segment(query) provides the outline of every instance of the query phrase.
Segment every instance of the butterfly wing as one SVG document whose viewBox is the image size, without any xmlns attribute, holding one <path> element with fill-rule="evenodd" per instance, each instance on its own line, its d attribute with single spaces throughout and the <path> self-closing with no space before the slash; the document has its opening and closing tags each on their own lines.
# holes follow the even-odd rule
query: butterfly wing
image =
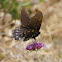
<svg viewBox="0 0 62 62">
<path fill-rule="evenodd" d="M 36 39 L 34 38 L 40 34 L 39 30 L 42 22 L 43 17 L 42 12 L 38 11 L 37 12 L 33 17 L 32 16 L 30 23 L 29 21 L 29 25 L 28 25 L 30 29 L 31 29 L 29 33 L 26 34 L 24 41 L 29 40 L 27 39 L 32 38 Z"/>
<path fill-rule="evenodd" d="M 22 7 L 21 14 L 21 22 L 23 26 L 28 27 L 28 25 L 31 19 L 30 18 L 25 9 Z"/>
<path fill-rule="evenodd" d="M 13 38 L 14 36 L 15 40 L 19 40 L 21 37 L 21 40 L 24 36 L 24 34 L 27 30 L 27 29 L 21 26 L 22 27 L 16 27 L 13 33 Z"/>
<path fill-rule="evenodd" d="M 35 38 L 36 34 L 37 36 L 37 32 L 35 32 L 35 31 L 22 26 L 20 27 L 16 27 L 16 28 L 13 33 L 13 36 L 15 39 L 16 40 L 22 39 L 24 36 L 24 41 L 26 41 L 31 38 Z M 35 33 L 35 34 L 34 35 L 34 33 Z"/>
<path fill-rule="evenodd" d="M 43 16 L 42 12 L 41 11 L 37 11 L 35 15 L 32 17 L 31 16 L 31 20 L 29 24 L 29 27 L 33 29 L 38 31 L 40 28 L 42 22 Z"/>
<path fill-rule="evenodd" d="M 24 36 L 24 41 L 25 41 L 31 38 L 34 38 L 40 34 L 39 30 L 40 28 L 43 16 L 41 12 L 39 10 L 32 18 L 31 16 L 31 20 L 29 16 L 23 7 L 22 6 L 21 15 L 21 20 L 22 26 L 16 28 L 13 33 L 13 38 L 14 36 L 15 40 L 19 40 L 20 37 L 22 39 Z"/>
<path fill-rule="evenodd" d="M 39 30 L 42 22 L 43 16 L 42 12 L 41 11 L 37 11 L 35 15 L 34 16 L 30 18 L 25 9 L 22 7 L 21 14 L 21 22 L 23 26 L 27 27 L 32 29 Z"/>
</svg>

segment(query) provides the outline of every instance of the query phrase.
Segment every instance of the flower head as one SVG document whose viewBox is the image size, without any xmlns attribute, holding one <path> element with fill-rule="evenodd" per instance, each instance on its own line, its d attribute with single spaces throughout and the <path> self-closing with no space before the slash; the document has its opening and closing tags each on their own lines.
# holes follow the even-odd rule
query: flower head
<svg viewBox="0 0 62 62">
<path fill-rule="evenodd" d="M 33 42 L 26 47 L 26 50 L 37 50 L 43 47 L 44 47 L 45 44 L 35 41 Z"/>
</svg>

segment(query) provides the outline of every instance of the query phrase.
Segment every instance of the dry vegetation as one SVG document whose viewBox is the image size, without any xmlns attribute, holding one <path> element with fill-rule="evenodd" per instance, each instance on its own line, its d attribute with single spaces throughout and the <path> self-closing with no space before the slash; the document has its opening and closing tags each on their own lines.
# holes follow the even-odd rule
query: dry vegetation
<svg viewBox="0 0 62 62">
<path fill-rule="evenodd" d="M 45 43 L 45 48 L 38 51 L 41 62 L 62 62 L 62 1 L 60 0 L 45 0 L 44 2 L 40 2 L 37 4 L 33 5 L 32 10 L 31 8 L 32 12 L 35 12 L 36 9 L 40 10 L 41 11 L 42 11 L 44 17 L 42 25 L 40 30 L 41 34 L 37 37 L 36 36 L 37 41 L 43 41 L 41 42 Z M 27 44 L 34 40 L 35 39 L 31 39 L 25 42 L 22 41 L 24 40 L 16 41 L 12 38 L 11 39 L 13 29 L 20 24 L 21 24 L 20 21 L 21 20 L 11 21 L 12 18 L 11 15 L 7 13 L 4 17 L 4 12 L 0 11 L 0 62 L 37 62 L 37 57 L 35 52 L 26 51 L 25 48 Z"/>
</svg>

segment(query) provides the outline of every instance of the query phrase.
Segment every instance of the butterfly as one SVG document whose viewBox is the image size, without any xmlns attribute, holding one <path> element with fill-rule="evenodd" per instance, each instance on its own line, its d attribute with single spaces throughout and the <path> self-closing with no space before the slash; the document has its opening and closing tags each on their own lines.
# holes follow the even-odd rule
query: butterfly
<svg viewBox="0 0 62 62">
<path fill-rule="evenodd" d="M 40 34 L 39 30 L 42 22 L 43 16 L 42 12 L 41 11 L 37 11 L 35 15 L 32 17 L 29 16 L 24 7 L 22 7 L 21 12 L 21 21 L 22 25 L 18 27 L 16 27 L 13 33 L 13 38 L 14 36 L 15 40 L 18 40 L 24 38 L 24 41 L 26 41 L 30 39 L 30 38 L 34 38 L 35 40 L 35 36 L 36 37 Z"/>
</svg>

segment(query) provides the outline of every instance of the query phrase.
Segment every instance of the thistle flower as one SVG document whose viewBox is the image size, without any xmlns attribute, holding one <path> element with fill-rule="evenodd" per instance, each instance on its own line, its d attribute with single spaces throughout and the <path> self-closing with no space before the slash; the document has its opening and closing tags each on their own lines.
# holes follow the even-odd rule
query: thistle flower
<svg viewBox="0 0 62 62">
<path fill-rule="evenodd" d="M 43 47 L 44 47 L 45 44 L 35 41 L 33 42 L 26 47 L 26 50 L 37 50 Z"/>
</svg>

